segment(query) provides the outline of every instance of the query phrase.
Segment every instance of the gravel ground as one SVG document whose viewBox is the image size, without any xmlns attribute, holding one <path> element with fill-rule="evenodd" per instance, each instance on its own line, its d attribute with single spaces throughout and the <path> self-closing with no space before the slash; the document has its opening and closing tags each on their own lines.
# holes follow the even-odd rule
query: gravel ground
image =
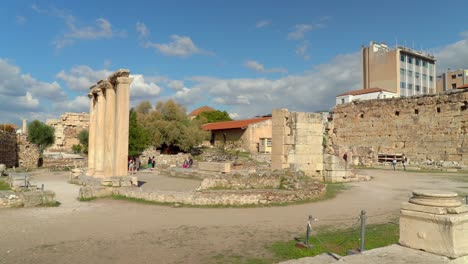
<svg viewBox="0 0 468 264">
<path fill-rule="evenodd" d="M 107 199 L 102 199 L 89 202 L 80 202 L 76 200 L 79 186 L 67 183 L 68 173 L 39 171 L 34 173 L 34 180 L 39 184 L 44 183 L 46 188 L 56 192 L 60 206 L 49 208 L 34 208 L 4 209 L 0 210 L 0 263 L 196 263 L 222 263 L 223 256 L 268 257 L 270 253 L 265 249 L 265 245 L 278 240 L 288 240 L 304 231 L 308 214 L 320 219 L 313 225 L 342 226 L 353 224 L 357 218 L 361 209 L 366 209 L 369 223 L 383 222 L 398 215 L 400 203 L 409 199 L 412 189 L 433 189 L 466 192 L 468 184 L 450 180 L 450 174 L 424 173 L 409 173 L 401 171 L 379 170 L 366 170 L 359 173 L 373 176 L 375 180 L 368 182 L 349 183 L 350 188 L 344 191 L 335 198 L 327 201 L 283 207 L 243 208 L 177 208 L 143 204 Z M 189 179 L 181 179 L 140 173 L 139 177 L 149 185 L 141 188 L 188 191 L 197 187 L 200 181 Z"/>
</svg>

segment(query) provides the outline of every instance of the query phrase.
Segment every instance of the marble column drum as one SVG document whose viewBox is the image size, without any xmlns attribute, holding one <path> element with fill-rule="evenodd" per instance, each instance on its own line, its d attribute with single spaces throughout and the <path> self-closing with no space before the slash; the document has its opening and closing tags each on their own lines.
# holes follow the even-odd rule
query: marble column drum
<svg viewBox="0 0 468 264">
<path fill-rule="evenodd" d="M 105 146 L 104 175 L 107 176 L 111 176 L 115 175 L 115 144 L 116 146 L 115 137 L 116 131 L 115 127 L 116 109 L 116 104 L 115 91 L 113 87 L 110 82 L 106 81 L 103 85 L 105 86 L 106 107 L 105 142 Z"/>
<path fill-rule="evenodd" d="M 129 100 L 130 90 L 129 92 L 130 85 L 133 79 L 128 77 L 130 72 L 126 72 L 117 77 L 115 84 L 116 91 L 117 115 L 118 119 L 116 123 L 116 159 L 115 176 L 124 176 L 128 174 L 127 164 L 128 154 L 129 132 Z"/>
<path fill-rule="evenodd" d="M 105 131 L 105 108 L 106 104 L 103 90 L 99 89 L 97 93 L 97 116 L 96 129 L 95 152 L 95 166 L 94 177 L 104 177 L 104 159 L 105 151 L 104 147 L 105 137 L 106 136 Z"/>
<path fill-rule="evenodd" d="M 94 175 L 95 159 L 95 137 L 96 115 L 96 99 L 94 94 L 89 92 L 88 96 L 90 100 L 90 117 L 89 121 L 88 142 L 88 168 L 87 173 L 86 175 L 90 176 Z"/>
</svg>

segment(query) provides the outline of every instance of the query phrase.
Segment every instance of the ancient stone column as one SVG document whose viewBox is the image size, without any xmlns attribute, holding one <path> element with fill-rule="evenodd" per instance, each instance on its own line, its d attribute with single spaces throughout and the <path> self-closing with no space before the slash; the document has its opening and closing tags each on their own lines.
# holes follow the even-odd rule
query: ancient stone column
<svg viewBox="0 0 468 264">
<path fill-rule="evenodd" d="M 129 70 L 120 70 L 112 76 L 114 80 L 114 85 L 116 92 L 116 102 L 117 110 L 116 114 L 117 118 L 116 123 L 116 136 L 115 143 L 116 141 L 115 151 L 116 155 L 115 160 L 115 176 L 125 176 L 128 174 L 127 165 L 128 154 L 129 132 L 129 103 L 130 90 L 129 92 L 130 85 L 133 79 L 129 77 Z"/>
<path fill-rule="evenodd" d="M 23 135 L 27 135 L 28 132 L 27 127 L 27 119 L 23 119 L 22 128 L 22 133 Z"/>
<path fill-rule="evenodd" d="M 89 93 L 88 96 L 90 100 L 90 110 L 89 125 L 88 146 L 88 169 L 87 174 L 88 176 L 92 176 L 94 175 L 95 163 L 95 136 L 96 130 L 95 132 L 96 126 L 96 101 L 95 96 L 93 93 Z"/>
<path fill-rule="evenodd" d="M 97 89 L 97 102 L 96 131 L 95 138 L 96 136 L 95 143 L 95 166 L 94 177 L 104 177 L 104 167 L 105 145 L 105 140 L 106 134 L 105 128 L 106 116 L 105 114 L 106 100 L 103 89 Z"/>
<path fill-rule="evenodd" d="M 105 177 L 115 176 L 115 149 L 116 143 L 115 139 L 116 129 L 115 121 L 116 117 L 116 99 L 114 87 L 112 85 L 109 81 L 105 81 L 101 83 L 105 89 L 106 105 L 106 109 L 105 144 L 105 151 L 104 172 Z"/>
</svg>

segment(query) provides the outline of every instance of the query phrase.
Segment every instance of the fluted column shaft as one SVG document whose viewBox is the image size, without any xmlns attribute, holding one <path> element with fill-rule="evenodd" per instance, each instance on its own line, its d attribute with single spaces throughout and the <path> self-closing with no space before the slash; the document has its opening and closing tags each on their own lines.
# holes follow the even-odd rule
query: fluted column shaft
<svg viewBox="0 0 468 264">
<path fill-rule="evenodd" d="M 104 144 L 106 135 L 105 132 L 105 116 L 106 99 L 101 88 L 97 93 L 97 117 L 96 115 L 97 122 L 95 140 L 95 167 L 94 176 L 99 177 L 104 177 L 104 164 L 105 146 Z"/>
<path fill-rule="evenodd" d="M 88 141 L 88 169 L 87 174 L 88 176 L 92 176 L 94 175 L 95 163 L 95 149 L 96 117 L 96 102 L 94 94 L 91 93 L 87 95 L 90 99 L 90 116 L 89 120 Z"/>
<path fill-rule="evenodd" d="M 129 134 L 129 98 L 130 94 L 129 89 L 131 83 L 133 79 L 128 77 L 117 77 L 115 81 L 116 99 L 117 110 L 116 115 L 118 117 L 116 121 L 116 136 L 115 140 L 116 144 L 115 175 L 118 176 L 125 176 L 128 174 L 127 167 L 128 152 Z"/>
<path fill-rule="evenodd" d="M 106 103 L 106 108 L 105 143 L 105 154 L 104 171 L 104 175 L 107 177 L 115 175 L 115 150 L 116 142 L 115 138 L 116 132 L 116 127 L 115 123 L 116 115 L 116 97 L 114 87 L 109 83 L 107 83 L 105 91 Z"/>
</svg>

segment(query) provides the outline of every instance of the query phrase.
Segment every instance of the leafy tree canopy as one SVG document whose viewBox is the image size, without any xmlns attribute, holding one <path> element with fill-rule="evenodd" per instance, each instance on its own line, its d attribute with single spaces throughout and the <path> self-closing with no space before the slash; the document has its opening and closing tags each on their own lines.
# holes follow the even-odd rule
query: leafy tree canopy
<svg viewBox="0 0 468 264">
<path fill-rule="evenodd" d="M 0 124 L 0 130 L 12 133 L 15 133 L 16 131 L 16 126 L 13 124 Z"/>
<path fill-rule="evenodd" d="M 141 125 L 149 131 L 151 139 L 151 144 L 157 147 L 161 147 L 165 153 L 181 150 L 186 151 L 195 146 L 200 144 L 204 140 L 208 138 L 208 133 L 200 128 L 201 124 L 199 120 L 190 121 L 187 116 L 185 108 L 171 100 L 157 103 L 155 109 L 147 114 L 139 115 L 138 120 Z"/>
<path fill-rule="evenodd" d="M 137 121 L 137 112 L 132 109 L 130 110 L 129 131 L 129 156 L 138 156 L 150 145 L 151 141 L 150 135 L 148 131 Z"/>
<path fill-rule="evenodd" d="M 38 148 L 41 156 L 46 148 L 52 145 L 55 141 L 54 128 L 45 124 L 44 123 L 37 120 L 34 120 L 29 124 L 28 129 L 28 139 L 31 143 L 35 144 Z"/>
<path fill-rule="evenodd" d="M 227 121 L 232 121 L 232 120 L 229 115 L 226 111 L 222 111 L 217 110 L 213 111 L 205 111 L 198 115 L 196 119 L 203 121 L 201 122 L 204 123 L 209 123 Z"/>
<path fill-rule="evenodd" d="M 83 130 L 79 132 L 78 137 L 80 144 L 83 146 L 81 150 L 86 154 L 88 153 L 89 135 L 89 134 L 88 130 Z"/>
<path fill-rule="evenodd" d="M 141 114 L 147 114 L 154 109 L 149 101 L 143 101 L 136 106 L 135 111 L 136 113 Z"/>
</svg>

